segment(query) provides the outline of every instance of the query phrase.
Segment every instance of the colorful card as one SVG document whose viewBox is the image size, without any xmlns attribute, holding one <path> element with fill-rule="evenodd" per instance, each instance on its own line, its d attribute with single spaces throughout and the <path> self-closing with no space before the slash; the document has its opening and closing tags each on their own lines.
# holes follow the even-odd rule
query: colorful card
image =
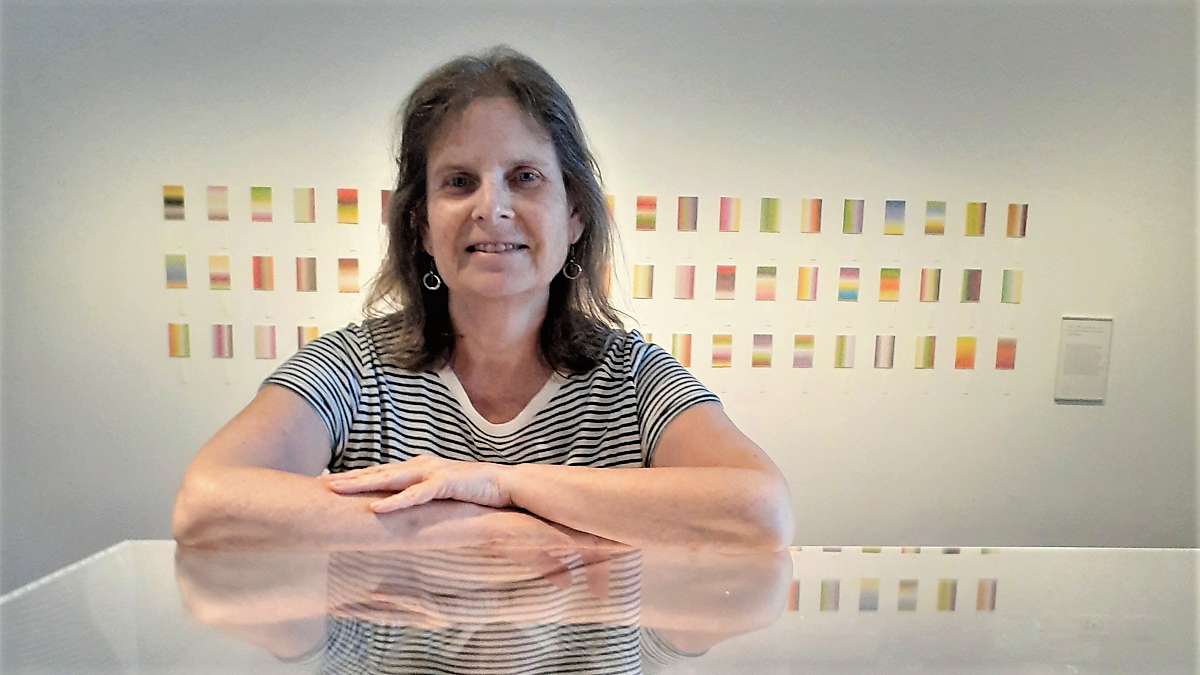
<svg viewBox="0 0 1200 675">
<path fill-rule="evenodd" d="M 776 294 L 776 286 L 777 268 L 773 266 L 758 266 L 756 269 L 756 300 L 765 301 L 774 301 Z"/>
<path fill-rule="evenodd" d="M 733 336 L 730 334 L 714 334 L 712 342 L 712 368 L 727 368 L 731 367 L 732 361 L 732 342 Z"/>
<path fill-rule="evenodd" d="M 844 203 L 843 224 L 843 234 L 862 234 L 863 222 L 864 200 L 858 200 L 846 199 Z"/>
<path fill-rule="evenodd" d="M 211 221 L 229 221 L 228 193 L 228 186 L 207 186 L 207 197 L 208 219 Z"/>
<path fill-rule="evenodd" d="M 760 220 L 760 232 L 769 233 L 780 233 L 779 210 L 779 199 L 763 197 L 761 201 Z"/>
<path fill-rule="evenodd" d="M 1028 208 L 1028 204 L 1017 204 L 1013 203 L 1008 205 L 1008 215 L 1006 233 L 1007 238 L 1024 238 L 1026 235 L 1026 225 Z"/>
<path fill-rule="evenodd" d="M 164 218 L 167 220 L 184 220 L 184 187 L 181 185 L 163 185 Z"/>
<path fill-rule="evenodd" d="M 985 225 L 986 203 L 972 202 L 966 205 L 966 218 L 965 235 L 968 237 L 983 237 L 985 234 Z"/>
<path fill-rule="evenodd" d="M 878 611 L 879 605 L 880 578 L 862 578 L 860 581 L 860 592 L 859 611 Z"/>
<path fill-rule="evenodd" d="M 641 231 L 654 231 L 656 228 L 656 196 L 637 196 L 636 201 L 636 230 Z"/>
<path fill-rule="evenodd" d="M 187 289 L 187 274 L 186 255 L 182 254 L 165 254 L 165 265 L 166 289 Z"/>
<path fill-rule="evenodd" d="M 840 603 L 840 580 L 836 579 L 824 579 L 821 584 L 820 607 L 820 611 L 824 612 L 826 611 L 835 612 L 839 611 Z"/>
<path fill-rule="evenodd" d="M 692 341 L 692 335 L 689 333 L 676 333 L 672 335 L 672 341 L 671 354 L 679 363 L 685 367 L 691 367 Z"/>
<path fill-rule="evenodd" d="M 654 265 L 634 265 L 632 284 L 633 282 L 632 297 L 636 299 L 651 299 L 653 296 L 653 291 Z"/>
<path fill-rule="evenodd" d="M 229 359 L 233 358 L 233 326 L 230 324 L 214 324 L 212 327 L 212 342 L 213 358 Z"/>
<path fill-rule="evenodd" d="M 251 194 L 251 213 L 253 222 L 272 222 L 272 192 L 270 187 L 258 186 L 250 188 Z"/>
<path fill-rule="evenodd" d="M 936 336 L 919 336 L 916 340 L 916 350 L 915 369 L 934 369 L 936 346 Z"/>
<path fill-rule="evenodd" d="M 1006 269 L 1003 273 L 1001 303 L 1012 304 L 1021 304 L 1023 281 L 1023 271 Z"/>
<path fill-rule="evenodd" d="M 912 579 L 904 579 L 899 581 L 898 594 L 898 611 L 916 611 L 918 603 L 918 580 Z"/>
<path fill-rule="evenodd" d="M 717 268 L 715 288 L 715 298 L 718 300 L 735 300 L 736 265 L 718 265 Z"/>
<path fill-rule="evenodd" d="M 997 347 L 995 367 L 998 370 L 1014 370 L 1017 347 L 1017 339 L 1009 337 L 1000 337 L 997 342 Z"/>
<path fill-rule="evenodd" d="M 273 256 L 254 256 L 252 260 L 252 266 L 253 290 L 273 291 L 275 289 L 274 282 Z"/>
<path fill-rule="evenodd" d="M 797 300 L 804 301 L 815 301 L 817 296 L 818 267 L 814 266 L 800 266 L 799 271 L 797 293 Z"/>
<path fill-rule="evenodd" d="M 315 223 L 315 188 L 295 188 L 293 192 L 294 196 L 293 202 L 294 220 L 295 223 Z"/>
<path fill-rule="evenodd" d="M 796 334 L 794 340 L 793 368 L 812 368 L 814 363 L 815 343 L 815 336 L 811 334 Z"/>
<path fill-rule="evenodd" d="M 853 368 L 854 364 L 856 347 L 856 336 L 852 335 L 837 335 L 835 343 L 835 356 L 834 367 L 839 369 L 844 368 Z"/>
<path fill-rule="evenodd" d="M 895 335 L 877 335 L 875 343 L 874 367 L 877 369 L 892 369 L 894 365 L 895 339 Z"/>
<path fill-rule="evenodd" d="M 959 336 L 956 341 L 955 358 L 955 369 L 964 370 L 973 370 L 975 367 L 976 351 L 976 337 L 972 336 Z"/>
<path fill-rule="evenodd" d="M 896 236 L 903 235 L 905 231 L 906 211 L 906 202 L 902 200 L 887 200 L 885 203 L 884 234 Z"/>
<path fill-rule="evenodd" d="M 298 350 L 319 337 L 319 329 L 315 326 L 298 326 L 297 334 Z"/>
<path fill-rule="evenodd" d="M 358 224 L 358 198 L 357 189 L 338 188 L 337 191 L 337 222 L 340 224 Z"/>
<path fill-rule="evenodd" d="M 677 265 L 675 269 L 675 299 L 681 299 L 690 300 L 694 299 L 695 279 L 695 265 Z"/>
<path fill-rule="evenodd" d="M 919 302 L 938 302 L 940 297 L 940 287 L 941 269 L 937 268 L 923 268 L 921 272 L 921 278 L 919 298 Z"/>
<path fill-rule="evenodd" d="M 981 290 L 982 270 L 978 269 L 964 269 L 962 283 L 961 302 L 966 303 L 976 303 L 980 302 Z"/>
<path fill-rule="evenodd" d="M 190 357 L 190 343 L 189 324 L 168 323 L 168 338 L 169 356 L 174 357 L 185 358 Z"/>
<path fill-rule="evenodd" d="M 682 196 L 678 198 L 677 221 L 677 231 L 686 232 L 697 232 L 698 197 L 686 197 Z"/>
<path fill-rule="evenodd" d="M 719 224 L 719 232 L 738 232 L 740 229 L 740 198 L 732 197 L 720 197 Z"/>
<path fill-rule="evenodd" d="M 228 255 L 211 255 L 209 259 L 210 290 L 231 290 L 230 259 Z"/>
<path fill-rule="evenodd" d="M 939 579 L 937 602 L 937 611 L 955 611 L 957 590 L 957 581 L 952 579 Z"/>
<path fill-rule="evenodd" d="M 275 359 L 277 355 L 276 352 L 276 327 L 273 325 L 255 325 L 255 359 Z"/>
<path fill-rule="evenodd" d="M 927 201 L 925 229 L 925 235 L 944 235 L 945 231 L 946 213 L 946 201 Z"/>
<path fill-rule="evenodd" d="M 840 271 L 838 293 L 838 301 L 845 301 L 856 302 L 858 299 L 860 280 L 860 268 L 842 267 Z"/>
<path fill-rule="evenodd" d="M 819 234 L 821 230 L 821 220 L 822 200 L 814 198 L 803 198 L 801 205 L 801 233 L 808 234 Z"/>
<path fill-rule="evenodd" d="M 355 258 L 338 258 L 338 285 L 339 293 L 359 293 L 359 261 Z"/>
<path fill-rule="evenodd" d="M 880 273 L 879 302 L 898 302 L 900 297 L 900 284 L 901 272 L 900 268 L 881 268 Z"/>
<path fill-rule="evenodd" d="M 997 579 L 979 579 L 977 590 L 977 602 L 976 607 L 977 611 L 995 611 L 997 584 Z"/>
<path fill-rule="evenodd" d="M 296 257 L 296 290 L 299 292 L 317 292 L 317 276 L 316 267 L 317 259 L 314 257 Z"/>
<path fill-rule="evenodd" d="M 754 334 L 752 340 L 752 368 L 771 368 L 773 351 L 773 336 L 769 334 Z"/>
</svg>

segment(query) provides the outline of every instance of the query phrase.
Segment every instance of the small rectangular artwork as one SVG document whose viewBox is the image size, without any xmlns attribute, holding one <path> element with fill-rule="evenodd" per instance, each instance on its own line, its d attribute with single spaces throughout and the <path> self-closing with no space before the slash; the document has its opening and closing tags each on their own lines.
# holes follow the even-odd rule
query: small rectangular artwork
<svg viewBox="0 0 1200 675">
<path fill-rule="evenodd" d="M 381 224 L 387 224 L 390 211 L 391 204 L 392 190 L 386 189 L 381 189 Z M 611 204 L 609 204 L 610 216 L 611 221 Z"/>
<path fill-rule="evenodd" d="M 962 370 L 973 370 L 975 367 L 977 338 L 972 336 L 959 336 L 956 341 L 955 358 L 955 369 Z"/>
<path fill-rule="evenodd" d="M 761 199 L 760 220 L 760 232 L 767 233 L 780 233 L 779 210 L 779 199 L 765 197 Z"/>
<path fill-rule="evenodd" d="M 299 292 L 317 292 L 317 273 L 316 269 L 317 259 L 314 257 L 296 257 L 296 290 Z"/>
<path fill-rule="evenodd" d="M 714 334 L 712 341 L 712 368 L 730 368 L 732 364 L 732 344 L 733 336 L 730 334 Z"/>
<path fill-rule="evenodd" d="M 295 188 L 293 191 L 293 211 L 295 223 L 315 223 L 315 188 Z"/>
<path fill-rule="evenodd" d="M 801 204 L 801 233 L 806 234 L 819 234 L 821 230 L 822 206 L 822 200 L 818 198 L 803 198 Z"/>
<path fill-rule="evenodd" d="M 794 339 L 793 368 L 812 368 L 814 363 L 815 341 L 815 335 L 809 334 L 797 334 Z"/>
<path fill-rule="evenodd" d="M 273 256 L 253 256 L 252 263 L 253 290 L 271 291 L 275 290 L 274 281 Z"/>
<path fill-rule="evenodd" d="M 319 337 L 319 329 L 315 326 L 298 326 L 297 331 L 297 341 L 298 349 L 302 348 L 306 345 Z"/>
<path fill-rule="evenodd" d="M 719 224 L 719 232 L 738 232 L 740 229 L 740 198 L 734 197 L 720 197 Z"/>
<path fill-rule="evenodd" d="M 817 295 L 818 267 L 814 266 L 801 266 L 799 270 L 797 292 L 797 300 L 804 301 L 815 301 Z"/>
<path fill-rule="evenodd" d="M 187 289 L 187 275 L 186 254 L 165 254 L 165 267 L 166 289 Z"/>
<path fill-rule="evenodd" d="M 977 600 L 976 607 L 977 611 L 995 611 L 997 584 L 998 579 L 979 579 L 977 590 Z"/>
<path fill-rule="evenodd" d="M 862 234 L 863 222 L 864 200 L 858 200 L 846 199 L 844 203 L 843 224 L 843 234 Z"/>
<path fill-rule="evenodd" d="M 875 343 L 874 367 L 877 369 L 892 369 L 894 365 L 895 339 L 895 335 L 877 335 Z"/>
<path fill-rule="evenodd" d="M 896 236 L 903 235 L 905 231 L 906 211 L 906 202 L 902 200 L 886 200 L 885 205 L 884 230 L 884 235 Z"/>
<path fill-rule="evenodd" d="M 753 368 L 770 368 L 772 363 L 773 347 L 773 336 L 769 334 L 754 334 L 752 340 L 752 362 L 751 364 Z"/>
<path fill-rule="evenodd" d="M 652 299 L 653 293 L 654 265 L 635 265 L 633 270 L 632 287 L 632 297 L 636 299 Z"/>
<path fill-rule="evenodd" d="M 981 292 L 982 270 L 978 269 L 964 269 L 963 273 L 961 299 L 961 303 L 976 303 L 980 302 Z"/>
<path fill-rule="evenodd" d="M 212 327 L 212 344 L 213 358 L 228 359 L 233 358 L 233 326 L 230 324 L 214 324 Z"/>
<path fill-rule="evenodd" d="M 1003 273 L 1001 302 L 1007 304 L 1021 304 L 1023 281 L 1023 270 L 1016 270 L 1006 269 Z"/>
<path fill-rule="evenodd" d="M 879 302 L 898 302 L 900 295 L 900 284 L 901 272 L 900 268 L 882 268 L 880 272 Z"/>
<path fill-rule="evenodd" d="M 879 605 L 880 578 L 862 578 L 860 581 L 860 594 L 859 611 L 878 611 Z"/>
<path fill-rule="evenodd" d="M 735 294 L 736 270 L 736 265 L 717 265 L 715 289 L 715 298 L 718 300 L 735 300 Z"/>
<path fill-rule="evenodd" d="M 941 612 L 948 611 L 955 611 L 956 606 L 957 586 L 957 581 L 953 579 L 939 579 L 937 603 L 937 611 Z"/>
<path fill-rule="evenodd" d="M 842 301 L 857 302 L 859 292 L 860 272 L 859 268 L 844 267 L 840 269 L 838 293 L 838 300 Z"/>
<path fill-rule="evenodd" d="M 1017 339 L 1009 337 L 1000 337 L 997 342 L 997 348 L 995 365 L 995 369 L 1000 370 L 1014 370 L 1017 347 Z"/>
<path fill-rule="evenodd" d="M 272 188 L 263 186 L 250 187 L 251 207 L 251 218 L 253 222 L 273 222 L 272 209 Z"/>
<path fill-rule="evenodd" d="M 689 333 L 676 333 L 672 335 L 671 355 L 684 367 L 691 367 L 692 341 L 692 335 Z"/>
<path fill-rule="evenodd" d="M 190 357 L 190 333 L 188 324 L 168 323 L 168 339 L 169 357 L 185 358 Z"/>
<path fill-rule="evenodd" d="M 916 340 L 916 348 L 915 369 L 934 369 L 936 345 L 936 336 L 918 336 Z"/>
<path fill-rule="evenodd" d="M 790 583 L 787 598 L 787 603 L 786 610 L 793 612 L 798 611 L 799 607 L 800 580 L 793 579 Z"/>
<path fill-rule="evenodd" d="M 904 579 L 899 581 L 898 594 L 898 611 L 916 611 L 918 603 L 918 580 L 914 579 Z"/>
<path fill-rule="evenodd" d="M 946 210 L 946 201 L 927 201 L 926 212 L 925 235 L 945 235 Z"/>
<path fill-rule="evenodd" d="M 695 279 L 695 265 L 677 265 L 675 269 L 675 291 L 674 295 L 675 299 L 681 299 L 690 300 L 694 299 Z"/>
<path fill-rule="evenodd" d="M 836 579 L 824 579 L 821 584 L 820 611 L 825 612 L 835 612 L 839 611 L 840 603 L 840 580 Z"/>
<path fill-rule="evenodd" d="M 774 301 L 776 294 L 776 284 L 777 268 L 773 266 L 758 266 L 756 269 L 756 288 L 755 299 L 761 301 Z"/>
<path fill-rule="evenodd" d="M 965 235 L 968 237 L 981 237 L 985 236 L 985 229 L 986 203 L 973 202 L 966 204 L 966 216 Z"/>
<path fill-rule="evenodd" d="M 688 197 L 682 196 L 678 198 L 677 221 L 677 231 L 684 232 L 693 232 L 697 231 L 698 202 L 698 197 Z"/>
<path fill-rule="evenodd" d="M 358 217 L 358 193 L 357 189 L 339 188 L 337 191 L 337 222 L 340 224 L 356 224 L 359 222 Z"/>
<path fill-rule="evenodd" d="M 163 185 L 163 193 L 164 215 L 164 220 L 185 220 L 184 203 L 184 187 L 181 185 Z"/>
<path fill-rule="evenodd" d="M 940 297 L 940 285 L 941 269 L 937 268 L 923 268 L 921 272 L 921 277 L 919 299 L 920 302 L 938 302 Z"/>
<path fill-rule="evenodd" d="M 268 359 L 272 360 L 277 357 L 276 348 L 276 327 L 273 325 L 255 325 L 255 359 Z"/>
<path fill-rule="evenodd" d="M 834 367 L 840 369 L 848 369 L 854 367 L 856 344 L 856 336 L 852 335 L 837 335 L 835 343 L 835 354 Z"/>
<path fill-rule="evenodd" d="M 207 186 L 207 200 L 208 220 L 213 221 L 229 221 L 228 193 L 228 186 Z"/>
<path fill-rule="evenodd" d="M 226 255 L 211 255 L 209 258 L 209 268 L 210 290 L 231 290 L 231 285 L 230 258 Z"/>
<path fill-rule="evenodd" d="M 656 228 L 656 196 L 637 196 L 636 201 L 636 230 L 641 231 L 654 231 Z"/>
<path fill-rule="evenodd" d="M 1017 204 L 1013 203 L 1008 205 L 1008 215 L 1006 233 L 1007 238 L 1024 238 L 1026 235 L 1026 227 L 1028 208 L 1028 204 Z"/>
<path fill-rule="evenodd" d="M 359 261 L 355 258 L 338 258 L 338 287 L 339 293 L 359 293 Z"/>
</svg>

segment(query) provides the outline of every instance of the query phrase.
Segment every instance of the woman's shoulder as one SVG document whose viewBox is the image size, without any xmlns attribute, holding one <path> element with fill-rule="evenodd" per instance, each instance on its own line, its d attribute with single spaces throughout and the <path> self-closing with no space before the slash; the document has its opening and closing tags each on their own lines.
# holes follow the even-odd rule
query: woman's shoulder
<svg viewBox="0 0 1200 675">
<path fill-rule="evenodd" d="M 660 352 L 666 354 L 662 348 L 650 342 L 637 329 L 629 330 L 621 328 L 613 328 L 608 336 L 605 347 L 599 360 L 601 368 L 626 374 L 631 374 L 638 369 L 639 364 L 648 357 Z"/>
</svg>

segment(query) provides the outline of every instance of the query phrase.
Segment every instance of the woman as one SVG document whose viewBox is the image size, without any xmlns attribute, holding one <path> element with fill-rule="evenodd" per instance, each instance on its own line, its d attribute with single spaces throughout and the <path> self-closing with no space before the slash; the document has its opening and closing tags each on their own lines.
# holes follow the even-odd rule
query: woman
<svg viewBox="0 0 1200 675">
<path fill-rule="evenodd" d="M 568 96 L 535 61 L 502 47 L 482 56 L 457 58 L 429 74 L 410 95 L 403 112 L 397 181 L 388 219 L 390 244 L 367 307 L 390 306 L 394 311 L 322 336 L 301 350 L 269 377 L 252 402 L 203 447 L 184 476 L 174 515 L 174 537 L 187 546 L 226 547 L 397 548 L 512 541 L 563 542 L 597 538 L 630 544 L 783 549 L 793 536 L 788 485 L 768 456 L 728 421 L 717 399 L 662 349 L 623 329 L 602 289 L 613 237 L 596 166 Z"/>
</svg>

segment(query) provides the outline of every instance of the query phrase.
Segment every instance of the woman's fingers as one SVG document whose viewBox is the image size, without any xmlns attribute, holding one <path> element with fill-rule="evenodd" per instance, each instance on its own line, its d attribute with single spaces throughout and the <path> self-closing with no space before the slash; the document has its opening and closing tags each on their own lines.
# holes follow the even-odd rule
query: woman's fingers
<svg viewBox="0 0 1200 675">
<path fill-rule="evenodd" d="M 401 509 L 423 504 L 441 497 L 442 481 L 431 479 L 416 484 L 406 488 L 401 492 L 371 503 L 370 507 L 377 514 L 387 513 Z"/>
<path fill-rule="evenodd" d="M 394 467 L 387 470 L 368 473 L 348 472 L 338 477 L 329 479 L 330 490 L 340 494 L 349 494 L 385 490 L 404 490 L 425 479 L 425 471 L 414 468 L 406 468 Z"/>
</svg>

